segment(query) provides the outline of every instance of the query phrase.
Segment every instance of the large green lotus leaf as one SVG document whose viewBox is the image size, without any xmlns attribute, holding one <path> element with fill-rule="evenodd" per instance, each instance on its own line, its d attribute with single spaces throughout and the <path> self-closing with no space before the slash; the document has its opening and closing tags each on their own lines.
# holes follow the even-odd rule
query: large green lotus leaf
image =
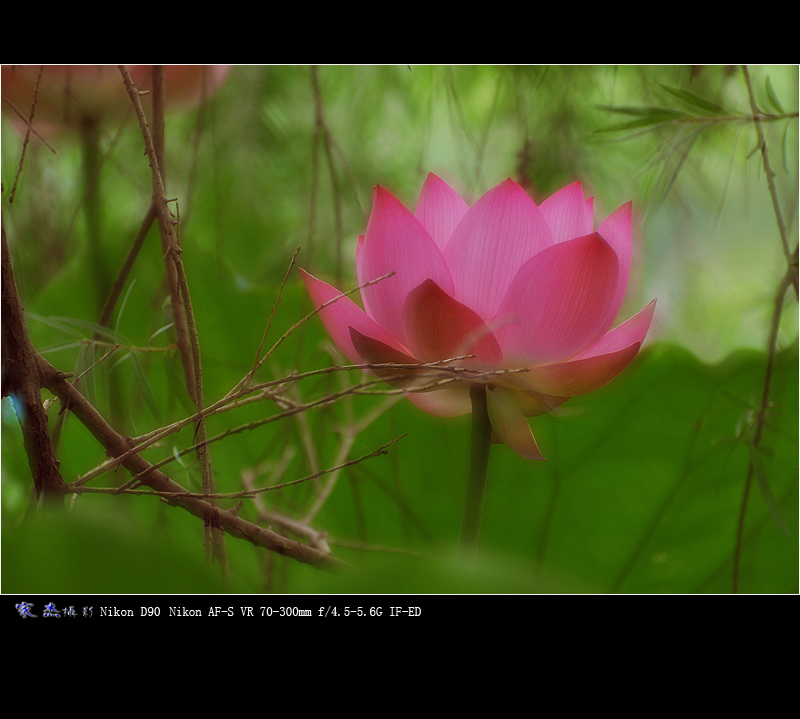
<svg viewBox="0 0 800 719">
<path fill-rule="evenodd" d="M 358 569 L 352 576 L 352 591 L 448 591 L 566 591 L 640 593 L 731 592 L 737 531 L 751 458 L 757 468 L 745 506 L 738 589 L 742 592 L 796 592 L 798 588 L 797 513 L 797 346 L 778 355 L 773 373 L 772 400 L 759 450 L 752 447 L 754 417 L 761 395 L 766 363 L 764 353 L 739 352 L 720 365 L 708 366 L 677 346 L 654 346 L 640 356 L 621 378 L 597 393 L 572 399 L 557 416 L 531 420 L 546 462 L 525 462 L 502 445 L 493 445 L 483 522 L 482 557 L 473 576 L 452 559 L 458 531 L 467 454 L 468 420 L 430 418 L 404 402 L 367 434 L 375 445 L 392 433 L 408 433 L 391 456 L 374 460 L 351 473 L 349 486 L 341 485 L 324 516 L 333 536 L 355 534 L 364 546 L 409 550 L 426 559 L 396 558 L 381 552 L 343 552 Z M 300 591 L 348 591 L 348 573 L 331 579 L 319 574 L 303 575 Z"/>
</svg>

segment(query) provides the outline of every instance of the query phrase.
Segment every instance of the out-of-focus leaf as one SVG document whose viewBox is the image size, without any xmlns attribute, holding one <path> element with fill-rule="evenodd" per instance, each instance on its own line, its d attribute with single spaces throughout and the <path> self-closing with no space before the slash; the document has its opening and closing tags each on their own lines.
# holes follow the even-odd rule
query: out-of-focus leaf
<svg viewBox="0 0 800 719">
<path fill-rule="evenodd" d="M 748 442 L 753 472 L 765 503 L 777 524 L 788 537 L 790 533 L 785 524 L 771 490 L 769 477 L 765 467 L 763 456 L 764 451 L 760 448 L 755 447 L 752 442 Z"/>
<path fill-rule="evenodd" d="M 119 331 L 119 327 L 121 323 L 128 300 L 135 285 L 137 281 L 133 280 L 130 284 L 124 296 L 117 314 L 117 318 L 115 324 L 115 331 Z"/>
<path fill-rule="evenodd" d="M 651 127 L 681 120 L 685 120 L 691 117 L 688 113 L 674 109 L 658 107 L 606 107 L 616 113 L 635 116 L 639 119 L 619 123 L 601 128 L 597 132 L 614 132 Z"/>
<path fill-rule="evenodd" d="M 49 353 L 59 352 L 68 349 L 85 348 L 85 341 L 79 341 L 77 342 L 70 342 L 60 343 L 46 347 L 44 347 L 39 350 L 40 354 L 45 355 Z"/>
<path fill-rule="evenodd" d="M 109 340 L 123 344 L 130 344 L 123 335 L 112 329 L 96 323 L 72 317 L 52 317 L 48 319 L 53 326 L 72 327 L 85 330 L 89 333 L 99 335 Z"/>
<path fill-rule="evenodd" d="M 171 322 L 163 326 L 157 330 L 149 337 L 148 341 L 148 345 L 150 345 L 156 337 L 171 329 L 175 324 Z"/>
<path fill-rule="evenodd" d="M 127 356 L 130 360 L 134 378 L 144 400 L 154 417 L 161 423 L 161 413 L 160 411 L 146 374 L 136 353 L 130 351 Z"/>
<path fill-rule="evenodd" d="M 782 134 L 781 151 L 783 161 L 784 171 L 788 173 L 789 171 L 789 139 L 790 125 L 787 123 Z"/>
<path fill-rule="evenodd" d="M 193 404 L 185 383 L 185 376 L 178 369 L 176 365 L 180 361 L 169 353 L 164 352 L 162 356 L 165 373 L 172 393 L 176 397 L 187 414 L 195 414 L 196 408 Z"/>
<path fill-rule="evenodd" d="M 766 77 L 765 85 L 766 95 L 768 100 L 778 114 L 786 114 L 777 96 L 769 76 Z"/>
<path fill-rule="evenodd" d="M 661 84 L 663 89 L 681 100 L 688 105 L 706 115 L 712 116 L 717 115 L 727 115 L 731 113 L 722 106 L 718 104 L 684 89 L 667 85 Z"/>
<path fill-rule="evenodd" d="M 49 316 L 44 316 L 30 312 L 26 312 L 26 320 L 34 320 L 40 322 L 65 333 L 80 338 L 85 338 L 85 333 L 80 331 L 76 328 L 70 322 L 64 321 L 62 319 Z"/>
</svg>

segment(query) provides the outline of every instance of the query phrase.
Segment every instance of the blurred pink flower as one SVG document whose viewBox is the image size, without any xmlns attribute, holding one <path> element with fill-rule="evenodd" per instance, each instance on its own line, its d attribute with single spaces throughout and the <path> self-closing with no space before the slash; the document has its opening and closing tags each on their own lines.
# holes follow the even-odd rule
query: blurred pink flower
<svg viewBox="0 0 800 719">
<path fill-rule="evenodd" d="M 548 412 L 573 396 L 590 392 L 608 383 L 628 365 L 640 349 L 653 315 L 655 300 L 630 319 L 611 330 L 626 292 L 631 264 L 631 203 L 624 204 L 594 229 L 592 198 L 586 199 L 579 182 L 568 185 L 538 205 L 511 178 L 489 191 L 469 207 L 447 183 L 430 173 L 413 214 L 383 187 L 375 188 L 373 208 L 365 234 L 359 238 L 356 261 L 359 285 L 393 272 L 391 277 L 361 288 L 364 310 L 347 297 L 341 297 L 318 312 L 332 339 L 353 363 L 430 363 L 466 355 L 476 355 L 451 364 L 472 372 L 431 391 L 414 391 L 412 370 L 397 383 L 412 403 L 438 416 L 455 416 L 471 412 L 469 388 L 477 382 L 486 386 L 488 413 L 496 438 L 524 457 L 543 460 L 526 418 Z M 334 287 L 301 270 L 316 308 L 342 294 Z M 526 370 L 488 375 L 479 373 L 522 368 Z"/>
<path fill-rule="evenodd" d="M 42 69 L 41 79 L 36 98 L 34 125 L 46 132 L 58 131 L 73 126 L 110 119 L 117 119 L 133 111 L 117 65 L 2 65 L 3 110 L 17 126 L 24 125 L 20 117 L 27 119 L 34 97 L 37 78 Z M 166 100 L 169 107 L 173 109 L 189 107 L 214 94 L 226 79 L 230 69 L 229 65 L 166 65 L 164 71 Z M 151 89 L 152 65 L 132 65 L 127 67 L 135 84 L 142 92 Z"/>
</svg>

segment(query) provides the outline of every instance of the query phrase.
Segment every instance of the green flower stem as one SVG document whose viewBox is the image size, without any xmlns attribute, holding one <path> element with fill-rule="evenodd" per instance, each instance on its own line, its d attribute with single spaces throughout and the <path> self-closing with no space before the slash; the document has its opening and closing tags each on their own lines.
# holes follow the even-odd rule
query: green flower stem
<svg viewBox="0 0 800 719">
<path fill-rule="evenodd" d="M 460 547 L 463 555 L 473 560 L 477 559 L 489 456 L 492 438 L 492 429 L 487 410 L 486 389 L 484 385 L 474 385 L 470 391 L 472 406 L 472 422 L 470 455 L 465 498 L 463 507 L 460 540 Z"/>
</svg>

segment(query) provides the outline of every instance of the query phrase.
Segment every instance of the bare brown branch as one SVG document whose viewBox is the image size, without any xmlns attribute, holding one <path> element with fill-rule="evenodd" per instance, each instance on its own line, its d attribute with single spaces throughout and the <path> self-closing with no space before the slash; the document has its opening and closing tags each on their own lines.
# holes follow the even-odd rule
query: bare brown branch
<svg viewBox="0 0 800 719">
<path fill-rule="evenodd" d="M 11 263 L 4 221 L 2 227 L 2 321 L 3 381 L 2 396 L 11 396 L 22 430 L 24 444 L 34 482 L 36 497 L 44 502 L 58 504 L 63 501 L 64 485 L 49 429 L 48 420 L 41 399 L 41 381 L 38 362 L 38 355 L 29 338 L 24 319 L 24 311 L 18 293 Z"/>
</svg>

